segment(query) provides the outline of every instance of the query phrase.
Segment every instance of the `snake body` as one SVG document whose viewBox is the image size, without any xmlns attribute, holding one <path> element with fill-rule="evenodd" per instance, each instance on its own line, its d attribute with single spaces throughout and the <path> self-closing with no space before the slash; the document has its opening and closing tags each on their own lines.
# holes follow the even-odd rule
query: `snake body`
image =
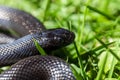
<svg viewBox="0 0 120 80">
<path fill-rule="evenodd" d="M 12 37 L 6 35 L 2 33 L 0 33 L 0 44 L 10 43 L 14 41 L 15 39 Z"/>
<path fill-rule="evenodd" d="M 51 51 L 56 49 L 67 45 L 71 43 L 74 39 L 75 38 L 74 33 L 65 29 L 60 28 L 56 29 L 50 29 L 46 30 L 46 29 L 41 22 L 40 22 L 34 17 L 26 12 L 19 10 L 7 7 L 1 6 L 0 9 L 0 26 L 2 30 L 9 30 L 9 31 L 13 30 L 13 31 L 18 33 L 17 38 L 18 36 L 22 37 L 16 40 L 13 40 L 13 42 L 8 43 L 0 45 L 0 66 L 4 66 L 14 64 L 10 69 L 0 74 L 0 80 L 75 80 L 75 79 L 69 66 L 66 62 L 56 57 L 50 56 L 42 56 L 38 55 L 39 53 L 34 43 L 34 40 L 36 40 L 42 48 L 46 51 Z"/>
<path fill-rule="evenodd" d="M 15 9 L 8 7 L 4 6 L 0 6 L 0 27 L 2 30 L 6 30 L 13 31 L 18 34 L 13 36 L 19 37 L 18 36 L 22 37 L 20 36 L 24 36 L 30 33 L 35 33 L 33 32 L 41 31 L 45 30 L 45 28 L 43 24 L 37 19 L 30 14 L 28 14 L 28 13 L 21 10 Z"/>
<path fill-rule="evenodd" d="M 11 68 L 0 75 L 0 80 L 75 80 L 75 79 L 72 73 L 71 72 L 69 65 L 67 64 L 62 60 L 58 58 L 51 56 L 44 56 L 36 55 L 38 56 L 27 57 L 29 58 L 24 59 L 17 63 L 12 66 Z"/>
</svg>

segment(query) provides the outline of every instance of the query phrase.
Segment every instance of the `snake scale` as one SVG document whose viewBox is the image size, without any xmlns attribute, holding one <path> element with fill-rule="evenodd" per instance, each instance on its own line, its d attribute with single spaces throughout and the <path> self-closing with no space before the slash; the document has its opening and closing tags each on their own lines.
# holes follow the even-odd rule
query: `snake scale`
<svg viewBox="0 0 120 80">
<path fill-rule="evenodd" d="M 0 6 L 0 29 L 4 31 L 8 31 L 8 33 L 9 35 L 9 32 L 13 32 L 17 34 L 17 35 L 12 34 L 12 35 L 9 36 L 13 36 L 16 38 L 14 39 L 10 38 L 7 36 L 5 36 L 6 40 L 1 38 L 0 39 L 0 44 L 1 42 L 0 49 L 0 66 L 3 66 L 12 65 L 9 69 L 5 71 L 0 74 L 0 80 L 75 80 L 75 78 L 70 68 L 69 64 L 68 64 L 60 58 L 52 56 L 42 56 L 37 54 L 39 54 L 38 50 L 37 50 L 33 40 L 35 39 L 39 44 L 45 51 L 51 51 L 65 46 L 69 44 L 73 41 L 75 37 L 74 33 L 68 30 L 60 28 L 52 29 L 46 29 L 42 23 L 30 14 L 21 10 L 16 9 L 4 6 Z M 2 36 L 3 37 L 4 37 L 3 33 Z"/>
</svg>

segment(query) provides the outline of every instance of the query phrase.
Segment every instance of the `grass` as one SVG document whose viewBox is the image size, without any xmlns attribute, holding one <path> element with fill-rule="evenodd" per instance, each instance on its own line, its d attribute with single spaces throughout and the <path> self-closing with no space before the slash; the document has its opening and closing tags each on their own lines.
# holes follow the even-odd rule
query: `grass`
<svg viewBox="0 0 120 80">
<path fill-rule="evenodd" d="M 87 1 L 81 0 L 68 0 L 70 1 L 64 0 L 56 0 L 58 1 L 52 0 L 24 0 L 17 1 L 15 0 L 1 0 L 0 3 L 1 5 L 5 5 L 13 7 L 24 10 L 32 14 L 41 21 L 45 25 L 47 29 L 60 27 L 62 28 L 69 29 L 75 33 L 76 37 L 74 43 L 68 46 L 55 51 L 51 52 L 52 55 L 60 57 L 67 61 L 70 65 L 71 63 L 71 68 L 77 80 L 120 80 L 120 4 L 120 0 L 85 0 Z"/>
</svg>

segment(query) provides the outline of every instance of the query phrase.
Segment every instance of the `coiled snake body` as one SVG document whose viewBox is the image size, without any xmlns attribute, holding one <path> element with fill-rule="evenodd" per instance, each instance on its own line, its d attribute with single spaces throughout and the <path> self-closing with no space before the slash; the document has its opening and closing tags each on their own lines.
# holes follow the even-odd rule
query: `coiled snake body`
<svg viewBox="0 0 120 80">
<path fill-rule="evenodd" d="M 72 73 L 68 64 L 64 61 L 59 58 L 51 56 L 40 56 L 38 50 L 37 50 L 33 40 L 35 39 L 41 46 L 45 51 L 51 51 L 58 48 L 65 46 L 71 43 L 74 39 L 74 33 L 71 32 L 65 29 L 60 28 L 56 29 L 52 29 L 46 30 L 42 23 L 40 22 L 35 18 L 31 15 L 23 11 L 7 7 L 3 6 L 0 6 L 0 28 L 4 31 L 9 30 L 10 32 L 14 32 L 18 34 L 16 35 L 11 35 L 18 38 L 18 36 L 23 37 L 16 40 L 13 39 L 10 43 L 9 40 L 3 41 L 0 39 L 1 43 L 5 43 L 0 45 L 0 66 L 12 65 L 10 69 L 0 74 L 0 80 L 75 80 L 75 79 Z"/>
</svg>

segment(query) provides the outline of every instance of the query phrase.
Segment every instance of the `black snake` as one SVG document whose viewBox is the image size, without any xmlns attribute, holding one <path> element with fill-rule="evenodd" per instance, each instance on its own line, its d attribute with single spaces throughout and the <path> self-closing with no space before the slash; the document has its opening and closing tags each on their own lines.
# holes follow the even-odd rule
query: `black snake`
<svg viewBox="0 0 120 80">
<path fill-rule="evenodd" d="M 69 65 L 64 61 L 59 58 L 51 56 L 42 56 L 38 55 L 39 53 L 34 43 L 33 39 L 35 39 L 45 51 L 51 51 L 67 45 L 71 43 L 74 39 L 75 38 L 74 33 L 65 29 L 60 28 L 56 29 L 46 29 L 42 23 L 34 17 L 26 12 L 19 10 L 3 6 L 0 6 L 0 25 L 1 31 L 6 32 L 9 34 L 10 32 L 15 33 L 18 35 L 11 34 L 13 35 L 10 35 L 20 39 L 15 40 L 6 36 L 5 35 L 6 41 L 4 38 L 3 42 L 1 37 L 0 39 L 1 43 L 0 48 L 0 66 L 12 65 L 11 68 L 4 72 L 0 74 L 0 80 L 75 80 L 75 79 Z M 8 41 L 12 40 L 11 41 L 11 42 Z M 11 39 L 9 40 L 6 39 Z"/>
</svg>

